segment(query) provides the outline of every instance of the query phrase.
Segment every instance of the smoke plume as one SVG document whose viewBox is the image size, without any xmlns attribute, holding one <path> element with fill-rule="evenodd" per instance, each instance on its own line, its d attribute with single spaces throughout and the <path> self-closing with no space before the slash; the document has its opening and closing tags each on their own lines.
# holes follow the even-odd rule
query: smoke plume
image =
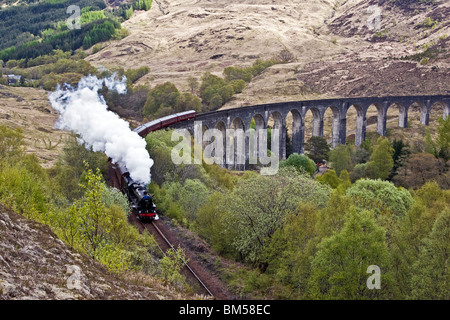
<svg viewBox="0 0 450 320">
<path fill-rule="evenodd" d="M 60 129 L 68 129 L 78 134 L 87 147 L 92 147 L 93 151 L 101 151 L 111 158 L 113 163 L 125 166 L 134 180 L 146 184 L 150 182 L 150 168 L 154 164 L 146 149 L 146 144 L 145 140 L 129 128 L 129 124 L 114 113 L 108 110 L 104 98 L 97 92 L 104 86 L 121 94 L 126 93 L 126 77 L 117 80 L 114 75 L 107 78 L 99 79 L 95 76 L 89 76 L 81 79 L 76 89 L 66 84 L 62 87 L 59 86 L 48 96 L 52 106 L 60 115 L 56 125 Z"/>
</svg>

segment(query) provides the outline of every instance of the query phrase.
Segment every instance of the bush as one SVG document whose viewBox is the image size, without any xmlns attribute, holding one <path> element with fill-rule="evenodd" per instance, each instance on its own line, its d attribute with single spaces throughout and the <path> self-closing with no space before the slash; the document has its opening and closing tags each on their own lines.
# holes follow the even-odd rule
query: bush
<svg viewBox="0 0 450 320">
<path fill-rule="evenodd" d="M 229 67 L 226 67 L 223 73 L 225 77 L 225 80 L 228 82 L 235 80 L 243 80 L 248 83 L 252 80 L 252 76 L 251 69 L 249 68 Z"/>
<path fill-rule="evenodd" d="M 359 180 L 351 187 L 345 193 L 352 198 L 355 205 L 359 208 L 373 211 L 378 215 L 385 215 L 400 218 L 404 216 L 413 203 L 413 199 L 410 193 L 405 188 L 398 188 L 390 182 L 378 180 L 370 180 Z"/>
<path fill-rule="evenodd" d="M 312 176 L 317 169 L 316 164 L 304 154 L 300 154 L 294 153 L 289 156 L 286 160 L 280 162 L 280 168 L 289 167 L 294 167 L 298 172 L 303 173 L 303 172 L 307 173 Z"/>
<path fill-rule="evenodd" d="M 200 111 L 201 107 L 201 102 L 199 98 L 189 93 L 185 93 L 181 94 L 173 83 L 167 82 L 166 83 L 158 85 L 149 91 L 146 102 L 144 106 L 143 113 L 144 116 L 152 116 L 155 118 L 179 112 L 190 110 Z"/>
</svg>

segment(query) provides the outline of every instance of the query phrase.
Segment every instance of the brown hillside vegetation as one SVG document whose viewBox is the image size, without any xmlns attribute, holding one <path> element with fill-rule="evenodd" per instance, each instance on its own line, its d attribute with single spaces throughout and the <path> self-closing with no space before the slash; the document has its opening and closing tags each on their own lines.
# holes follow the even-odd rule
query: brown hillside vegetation
<svg viewBox="0 0 450 320">
<path fill-rule="evenodd" d="M 127 69 L 147 65 L 152 71 L 137 82 L 154 85 L 167 81 L 173 82 L 182 90 L 188 90 L 187 79 L 191 76 L 199 78 L 205 71 L 221 75 L 226 66 L 249 66 L 257 59 L 268 59 L 278 55 L 283 50 L 289 51 L 294 58 L 292 62 L 273 66 L 252 80 L 242 93 L 234 96 L 223 108 L 228 108 L 254 104 L 325 97 L 380 95 L 433 94 L 445 93 L 450 90 L 448 78 L 449 63 L 447 50 L 450 31 L 448 18 L 449 4 L 445 1 L 436 1 L 432 4 L 421 3 L 416 5 L 393 5 L 391 1 L 350 0 L 346 1 L 269 1 L 265 0 L 217 1 L 194 0 L 189 1 L 167 0 L 155 1 L 150 11 L 137 11 L 123 25 L 131 33 L 126 38 L 104 45 L 103 49 L 86 59 L 96 66 L 122 66 Z M 367 23 L 369 18 L 368 7 L 378 4 L 381 14 L 380 30 L 368 30 Z M 424 53 L 429 48 L 434 50 Z"/>
<path fill-rule="evenodd" d="M 143 274 L 131 273 L 112 274 L 106 270 L 104 266 L 85 256 L 79 254 L 65 245 L 47 226 L 26 218 L 0 205 L 0 299 L 51 299 L 56 300 L 65 299 L 100 299 L 104 300 L 115 299 L 127 300 L 147 299 L 151 300 L 182 299 L 188 298 L 172 288 L 166 287 L 161 283 Z M 79 279 L 77 275 L 75 269 L 79 269 Z M 74 281 L 79 280 L 79 285 Z"/>
</svg>

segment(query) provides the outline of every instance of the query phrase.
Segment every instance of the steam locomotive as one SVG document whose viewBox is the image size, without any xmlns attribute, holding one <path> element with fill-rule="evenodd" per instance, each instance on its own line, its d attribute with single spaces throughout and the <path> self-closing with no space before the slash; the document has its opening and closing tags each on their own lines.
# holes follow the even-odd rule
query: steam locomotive
<svg viewBox="0 0 450 320">
<path fill-rule="evenodd" d="M 117 164 L 112 164 L 111 166 L 115 173 L 119 186 L 123 193 L 127 195 L 130 202 L 138 217 L 142 221 L 146 221 L 157 220 L 158 218 L 155 205 L 152 198 L 148 193 L 145 186 L 133 180 L 126 168 Z M 140 126 L 132 131 L 137 132 L 139 136 L 144 137 L 150 132 L 164 128 L 178 122 L 193 119 L 196 115 L 196 111 L 190 110 L 154 120 L 150 122 Z"/>
<path fill-rule="evenodd" d="M 123 193 L 127 195 L 129 200 L 132 205 L 133 210 L 135 210 L 136 214 L 141 221 L 146 222 L 159 219 L 156 211 L 156 207 L 151 196 L 149 195 L 147 190 L 144 185 L 141 184 L 132 179 L 127 169 L 125 167 L 115 164 L 113 168 L 116 174 L 117 179 L 119 182 L 119 186 Z"/>
</svg>

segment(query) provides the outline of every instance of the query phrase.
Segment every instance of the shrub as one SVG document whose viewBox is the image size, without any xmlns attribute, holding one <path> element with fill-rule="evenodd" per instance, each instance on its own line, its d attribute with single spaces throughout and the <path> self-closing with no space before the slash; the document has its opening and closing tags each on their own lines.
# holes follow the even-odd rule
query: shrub
<svg viewBox="0 0 450 320">
<path fill-rule="evenodd" d="M 390 215 L 399 218 L 404 216 L 413 203 L 413 199 L 410 193 L 405 188 L 397 188 L 393 183 L 379 180 L 371 180 L 368 179 L 364 180 L 359 180 L 351 187 L 347 189 L 346 194 L 351 197 L 358 208 L 374 211 L 378 215 Z"/>
<path fill-rule="evenodd" d="M 301 154 L 294 153 L 289 156 L 286 160 L 280 162 L 280 168 L 289 167 L 293 167 L 299 172 L 303 172 L 307 173 L 312 176 L 317 169 L 316 164 L 310 159 L 305 155 Z"/>
</svg>

